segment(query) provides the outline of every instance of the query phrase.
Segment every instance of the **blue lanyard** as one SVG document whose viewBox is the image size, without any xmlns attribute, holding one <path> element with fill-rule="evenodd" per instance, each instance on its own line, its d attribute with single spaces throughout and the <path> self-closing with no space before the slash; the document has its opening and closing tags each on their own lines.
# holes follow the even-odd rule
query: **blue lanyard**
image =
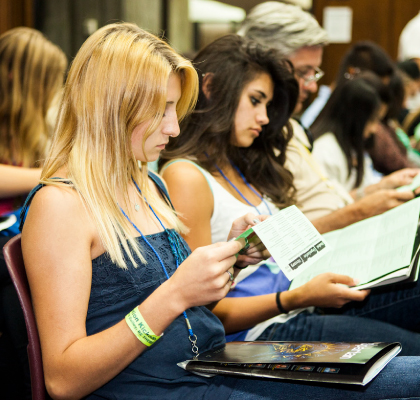
<svg viewBox="0 0 420 400">
<path fill-rule="evenodd" d="M 255 209 L 260 216 L 262 214 L 261 213 L 256 206 L 251 203 L 240 191 L 229 179 L 218 166 L 216 163 L 215 166 L 218 171 L 221 175 L 241 197 L 247 204 Z M 232 163 L 231 163 L 241 177 L 244 182 L 249 189 L 261 199 L 268 211 L 269 215 L 273 215 L 266 201 L 257 191 L 253 189 L 237 166 Z"/>
<path fill-rule="evenodd" d="M 182 262 L 183 255 L 187 250 L 184 244 L 179 238 L 177 234 L 173 233 L 166 228 L 161 221 L 151 206 L 143 196 L 146 203 L 164 230 L 167 235 L 170 246 L 176 262 L 176 268 L 180 267 L 179 266 L 179 256 Z M 123 214 L 141 236 L 145 242 L 154 253 L 158 259 L 162 267 L 167 279 L 171 278 L 170 277 L 164 264 L 159 254 L 158 253 L 139 229 L 130 219 L 121 207 L 120 208 Z M 192 347 L 192 352 L 197 356 L 199 355 L 197 343 L 197 336 L 193 332 L 190 322 L 186 313 L 186 311 L 183 311 L 183 316 L 184 316 L 189 334 L 188 337 L 191 343 Z M 142 192 L 136 182 L 132 179 L 141 196 Z"/>
</svg>

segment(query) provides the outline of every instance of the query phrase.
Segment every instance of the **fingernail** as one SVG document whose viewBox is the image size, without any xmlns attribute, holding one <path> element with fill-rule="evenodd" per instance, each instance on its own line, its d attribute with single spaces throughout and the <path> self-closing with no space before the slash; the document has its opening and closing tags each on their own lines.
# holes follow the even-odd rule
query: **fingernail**
<svg viewBox="0 0 420 400">
<path fill-rule="evenodd" d="M 247 242 L 245 238 L 243 237 L 238 238 L 237 240 L 241 245 L 243 247 L 245 246 Z"/>
<path fill-rule="evenodd" d="M 236 240 L 236 237 L 234 237 L 230 239 L 227 241 L 230 242 Z"/>
<path fill-rule="evenodd" d="M 360 279 L 353 279 L 354 283 L 355 287 L 356 286 L 360 283 Z"/>
<path fill-rule="evenodd" d="M 255 218 L 256 219 L 251 220 L 256 224 L 258 224 L 260 221 L 259 220 Z"/>
</svg>

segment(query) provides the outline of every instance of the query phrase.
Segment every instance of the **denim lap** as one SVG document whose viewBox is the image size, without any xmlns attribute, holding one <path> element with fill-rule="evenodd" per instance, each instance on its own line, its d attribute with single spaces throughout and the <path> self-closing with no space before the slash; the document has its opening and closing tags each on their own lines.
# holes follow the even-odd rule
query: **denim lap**
<svg viewBox="0 0 420 400">
<path fill-rule="evenodd" d="M 333 400 L 337 399 L 356 400 L 378 400 L 403 399 L 420 400 L 420 386 L 418 373 L 412 373 L 420 370 L 420 359 L 417 357 L 397 357 L 392 360 L 379 374 L 374 380 L 364 387 L 348 385 L 297 383 L 264 379 L 238 379 L 234 390 L 228 400 L 251 400 L 290 399 Z"/>
</svg>

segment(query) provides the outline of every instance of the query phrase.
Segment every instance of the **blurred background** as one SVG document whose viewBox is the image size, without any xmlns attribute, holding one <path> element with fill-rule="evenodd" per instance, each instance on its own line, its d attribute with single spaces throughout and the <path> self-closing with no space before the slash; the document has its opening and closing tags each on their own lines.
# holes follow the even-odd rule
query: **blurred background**
<svg viewBox="0 0 420 400">
<path fill-rule="evenodd" d="M 28 26 L 41 30 L 48 38 L 61 47 L 71 60 L 85 39 L 97 29 L 106 24 L 117 21 L 135 22 L 141 27 L 166 38 L 172 46 L 188 57 L 192 57 L 197 50 L 219 37 L 236 30 L 248 10 L 263 1 L 251 0 L 227 0 L 223 1 L 203 0 L 0 0 L 0 33 L 17 26 Z M 398 39 L 403 28 L 420 10 L 420 0 L 285 0 L 284 2 L 296 4 L 313 13 L 321 25 L 326 28 L 330 36 L 331 44 L 324 49 L 323 69 L 325 74 L 320 83 L 329 84 L 334 79 L 340 60 L 348 48 L 358 40 L 369 39 L 380 45 L 393 59 L 397 58 Z"/>
</svg>

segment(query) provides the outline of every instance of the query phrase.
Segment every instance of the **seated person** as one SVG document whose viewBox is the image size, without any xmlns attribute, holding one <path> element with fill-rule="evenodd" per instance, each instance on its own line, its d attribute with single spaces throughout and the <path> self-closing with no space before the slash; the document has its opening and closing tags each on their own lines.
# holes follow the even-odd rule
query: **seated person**
<svg viewBox="0 0 420 400">
<path fill-rule="evenodd" d="M 376 170 L 386 175 L 392 173 L 399 167 L 403 167 L 403 164 L 398 164 L 402 154 L 406 158 L 413 167 L 420 167 L 420 156 L 417 150 L 412 147 L 409 138 L 397 121 L 403 107 L 405 92 L 402 74 L 397 70 L 391 77 L 388 85 L 390 96 L 387 112 L 378 125 L 375 134 L 375 139 L 372 146 L 369 147 L 368 151 L 372 159 L 373 165 Z"/>
<path fill-rule="evenodd" d="M 402 107 L 398 115 L 398 122 L 403 126 L 404 120 L 410 111 L 416 110 L 419 106 L 418 101 L 420 97 L 420 71 L 419 64 L 414 60 L 409 59 L 398 63 L 397 67 L 402 79 L 404 87 L 404 98 L 403 102 Z"/>
<path fill-rule="evenodd" d="M 321 233 L 341 228 L 358 221 L 379 214 L 404 202 L 411 198 L 409 194 L 387 189 L 378 191 L 355 202 L 345 193 L 345 189 L 333 184 L 320 172 L 320 168 L 309 152 L 312 148 L 312 144 L 300 125 L 292 121 L 293 129 L 293 138 L 289 143 L 286 153 L 287 169 L 293 173 L 297 204 Z M 299 114 L 302 109 L 302 102 L 306 100 L 310 93 L 315 93 L 317 89 L 317 82 L 322 76 L 321 66 L 323 48 L 328 42 L 328 36 L 312 15 L 299 7 L 277 2 L 264 2 L 254 7 L 247 15 L 238 32 L 242 35 L 257 41 L 268 48 L 274 48 L 293 64 L 295 71 L 295 77 L 299 84 L 299 95 L 294 114 Z M 393 62 L 382 52 L 378 52 L 376 47 L 370 43 L 362 42 L 357 47 L 357 54 L 349 53 L 346 58 L 349 64 L 343 73 L 355 73 L 356 67 L 365 67 L 386 79 L 393 73 Z M 397 175 L 393 187 L 401 186 L 410 182 L 413 177 L 404 173 Z"/>
<path fill-rule="evenodd" d="M 198 78 L 190 62 L 179 56 L 163 41 L 131 24 L 113 24 L 101 28 L 88 38 L 73 61 L 65 87 L 58 123 L 50 153 L 42 173 L 42 184 L 29 197 L 25 208 L 27 217 L 22 233 L 22 250 L 30 286 L 41 345 L 46 386 L 52 398 L 109 398 L 131 400 L 141 398 L 184 399 L 260 399 L 263 392 L 266 399 L 277 399 L 279 393 L 286 397 L 307 397 L 308 392 L 322 398 L 370 399 L 415 397 L 418 389 L 415 373 L 420 367 L 420 357 L 396 357 L 369 386 L 357 389 L 330 385 L 300 385 L 286 382 L 218 376 L 210 378 L 194 375 L 178 367 L 177 363 L 224 343 L 223 324 L 204 306 L 218 301 L 229 291 L 235 273 L 234 262 L 240 269 L 246 265 L 246 256 L 236 261 L 235 255 L 244 244 L 237 241 L 219 243 L 195 250 L 192 254 L 179 234 L 183 227 L 171 205 L 162 181 L 154 174 L 147 175 L 147 161 L 154 161 L 171 138 L 179 135 L 178 118 L 183 118 L 195 104 Z M 236 236 L 253 222 L 246 215 L 235 222 L 231 235 Z M 391 385 L 397 376 L 400 385 Z"/>
<path fill-rule="evenodd" d="M 65 55 L 59 48 L 49 41 L 38 31 L 28 28 L 14 28 L 0 35 L 1 75 L 0 96 L 2 100 L 2 107 L 0 113 L 0 215 L 11 212 L 20 205 L 18 196 L 26 194 L 38 183 L 40 174 L 39 162 L 45 158 L 47 148 L 55 121 L 52 110 L 56 110 L 67 64 Z"/>
<path fill-rule="evenodd" d="M 372 162 L 367 152 L 369 139 L 375 139 L 374 135 L 377 125 L 385 114 L 387 107 L 387 101 L 381 93 L 387 91 L 379 78 L 369 73 L 364 73 L 353 79 L 345 82 L 336 88 L 325 107 L 311 127 L 315 139 L 314 148 L 312 154 L 330 180 L 339 184 L 347 189 L 356 198 L 356 189 L 360 189 L 368 193 L 387 185 L 386 179 L 380 184 L 378 175 L 373 172 Z"/>
<path fill-rule="evenodd" d="M 170 142 L 161 156 L 162 172 L 175 206 L 189 231 L 183 235 L 192 249 L 219 242 L 227 236 L 230 223 L 243 213 L 272 214 L 293 203 L 293 186 L 290 172 L 284 168 L 284 153 L 291 136 L 287 128 L 282 136 L 278 134 L 294 109 L 297 97 L 297 86 L 286 64 L 277 58 L 275 50 L 265 50 L 254 43 L 234 35 L 229 35 L 214 42 L 201 51 L 194 60 L 200 79 L 200 92 L 196 110 L 182 122 L 180 136 Z M 400 319 L 402 311 L 394 302 L 393 292 L 385 295 L 375 294 L 368 297 L 369 291 L 355 291 L 343 286 L 355 284 L 351 277 L 334 274 L 322 274 L 296 290 L 279 292 L 282 277 L 276 264 L 266 263 L 247 268 L 239 274 L 237 284 L 226 299 L 222 299 L 213 310 L 223 323 L 230 340 L 359 340 L 364 341 L 389 340 L 397 334 L 400 340 L 404 340 L 406 349 L 416 355 L 420 352 L 419 333 L 409 332 L 419 329 L 417 320 L 409 323 L 420 298 L 414 289 L 405 292 L 409 299 L 404 305 L 411 314 L 405 314 L 406 321 Z M 308 306 L 329 307 L 340 307 L 351 301 L 364 301 L 363 306 L 350 308 L 347 315 L 323 315 Z M 379 305 L 389 311 L 386 318 L 379 315 Z M 250 264 L 257 264 L 252 258 L 246 258 Z"/>
<path fill-rule="evenodd" d="M 314 122 L 324 107 L 332 93 L 338 85 L 342 85 L 346 81 L 352 79 L 360 73 L 366 71 L 370 71 L 380 77 L 386 85 L 395 71 L 395 67 L 393 62 L 385 51 L 379 46 L 373 42 L 369 41 L 360 41 L 353 45 L 348 51 L 341 61 L 338 73 L 335 80 L 330 86 L 333 89 L 328 92 L 324 89 L 309 107 L 305 111 L 302 115 L 301 120 L 304 127 L 309 128 Z"/>
<path fill-rule="evenodd" d="M 24 198 L 39 181 L 41 171 L 38 163 L 44 159 L 50 139 L 54 122 L 51 110 L 55 109 L 62 86 L 67 63 L 64 53 L 37 30 L 21 27 L 12 29 L 0 35 L 0 198 L 0 217 L 14 214 L 18 217 Z M 14 353 L 20 364 L 21 373 L 25 375 L 24 385 L 19 382 L 19 386 L 26 388 L 22 397 L 31 398 L 27 349 L 27 336 L 21 308 L 7 270 L 2 251 L 0 252 L 0 330 L 10 337 Z M 0 251 L 9 238 L 19 232 L 17 223 L 0 231 Z"/>
</svg>

